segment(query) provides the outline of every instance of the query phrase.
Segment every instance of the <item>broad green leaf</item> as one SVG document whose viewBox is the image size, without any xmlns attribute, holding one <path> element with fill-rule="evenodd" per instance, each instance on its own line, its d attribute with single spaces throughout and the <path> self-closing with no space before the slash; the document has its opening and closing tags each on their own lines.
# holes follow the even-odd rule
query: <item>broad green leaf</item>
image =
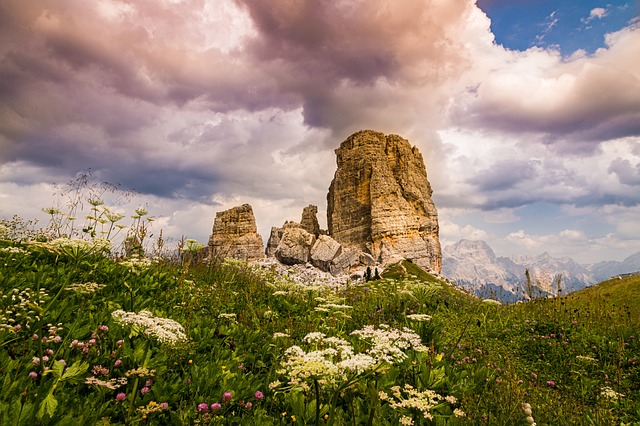
<svg viewBox="0 0 640 426">
<path fill-rule="evenodd" d="M 54 396 L 52 390 L 44 400 L 41 404 L 37 414 L 37 418 L 40 419 L 46 414 L 51 418 L 55 412 L 56 408 L 57 408 L 58 402 Z"/>
<path fill-rule="evenodd" d="M 89 367 L 89 363 L 85 362 L 76 361 L 61 377 L 61 381 L 66 381 L 73 384 L 78 384 L 84 382 L 84 377 Z"/>
</svg>

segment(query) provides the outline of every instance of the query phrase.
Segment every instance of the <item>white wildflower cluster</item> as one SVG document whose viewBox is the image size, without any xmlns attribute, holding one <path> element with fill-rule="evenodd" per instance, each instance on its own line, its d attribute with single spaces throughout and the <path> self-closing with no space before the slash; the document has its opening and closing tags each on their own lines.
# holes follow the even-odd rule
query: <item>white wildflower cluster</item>
<svg viewBox="0 0 640 426">
<path fill-rule="evenodd" d="M 137 275 L 144 271 L 148 269 L 154 264 L 153 260 L 146 257 L 141 257 L 136 254 L 133 254 L 128 258 L 120 262 L 120 264 L 130 269 L 133 273 Z"/>
<path fill-rule="evenodd" d="M 276 332 L 273 334 L 273 338 L 275 339 L 282 338 L 289 338 L 290 336 L 289 334 L 280 332 Z"/>
<path fill-rule="evenodd" d="M 433 318 L 429 315 L 425 314 L 409 314 L 411 315 L 407 315 L 407 318 L 414 321 L 421 322 L 427 322 L 431 320 Z"/>
<path fill-rule="evenodd" d="M 577 355 L 575 359 L 591 363 L 597 363 L 598 361 L 598 360 L 592 357 L 588 356 Z"/>
<path fill-rule="evenodd" d="M 17 333 L 22 330 L 26 330 L 30 329 L 32 323 L 39 321 L 41 319 L 40 315 L 42 310 L 40 307 L 48 296 L 44 287 L 37 291 L 30 288 L 26 288 L 22 290 L 15 288 L 5 293 L 0 289 L 0 306 L 1 310 L 0 319 L 0 332 L 9 331 Z"/>
<path fill-rule="evenodd" d="M 351 318 L 351 316 L 344 312 L 354 308 L 350 305 L 331 303 L 323 303 L 314 308 L 314 311 L 319 312 L 325 312 L 330 314 L 335 317 L 339 317 L 347 319 Z"/>
<path fill-rule="evenodd" d="M 114 378 L 107 380 L 102 380 L 92 376 L 86 379 L 85 384 L 99 387 L 103 387 L 111 390 L 115 390 L 127 384 L 128 380 L 127 378 Z"/>
<path fill-rule="evenodd" d="M 105 239 L 97 238 L 91 240 L 87 240 L 76 238 L 59 238 L 49 242 L 49 245 L 53 247 L 59 247 L 63 249 L 75 249 L 86 252 L 95 253 L 100 253 L 110 250 L 112 245 L 110 241 Z"/>
<path fill-rule="evenodd" d="M 281 363 L 282 369 L 277 373 L 287 375 L 291 386 L 297 386 L 309 391 L 309 382 L 316 379 L 319 384 L 333 386 L 341 382 L 345 382 L 350 377 L 359 376 L 372 371 L 385 364 L 391 364 L 408 358 L 404 351 L 411 349 L 418 351 L 427 351 L 426 347 L 421 344 L 419 336 L 407 328 L 400 330 L 393 329 L 381 324 L 380 330 L 369 326 L 362 330 L 355 331 L 350 334 L 368 343 L 368 350 L 356 354 L 350 342 L 338 337 L 328 337 L 323 333 L 317 332 L 309 333 L 302 340 L 309 348 L 308 352 L 298 346 L 292 346 L 285 351 L 284 358 Z"/>
<path fill-rule="evenodd" d="M 378 393 L 380 400 L 388 403 L 390 407 L 399 412 L 409 412 L 416 411 L 420 412 L 424 419 L 433 420 L 432 409 L 443 404 L 447 404 L 453 405 L 457 403 L 457 399 L 452 396 L 444 397 L 432 390 L 428 390 L 419 391 L 409 384 L 405 384 L 404 387 L 398 386 L 394 386 L 390 388 L 392 395 L 387 394 L 384 390 Z M 463 411 L 458 408 L 453 408 L 453 415 L 456 417 L 465 417 L 466 415 Z M 401 419 L 401 424 L 413 424 L 411 423 L 402 423 L 402 418 L 408 418 L 404 415 Z"/>
<path fill-rule="evenodd" d="M 86 295 L 92 294 L 107 286 L 103 284 L 98 284 L 94 282 L 88 282 L 86 283 L 76 283 L 72 284 L 65 288 L 66 291 L 71 291 L 79 294 Z"/>
<path fill-rule="evenodd" d="M 29 252 L 19 247 L 2 247 L 4 248 L 0 248 L 0 252 L 2 252 L 12 254 L 18 254 L 22 255 L 30 253 Z"/>
<path fill-rule="evenodd" d="M 237 315 L 234 313 L 220 313 L 218 316 L 218 318 L 223 320 L 227 320 L 232 323 L 237 323 Z"/>
<path fill-rule="evenodd" d="M 600 391 L 600 397 L 605 399 L 616 400 L 620 398 L 625 397 L 625 395 L 616 391 L 609 387 L 602 387 Z"/>
<path fill-rule="evenodd" d="M 143 378 L 148 377 L 154 377 L 157 370 L 153 369 L 148 369 L 145 367 L 139 367 L 141 368 L 132 369 L 125 372 L 125 377 L 130 377 L 135 376 Z"/>
<path fill-rule="evenodd" d="M 11 235 L 11 230 L 6 226 L 4 224 L 0 223 L 0 240 L 10 239 L 9 238 L 10 233 Z"/>
<path fill-rule="evenodd" d="M 138 313 L 132 312 L 128 312 L 121 310 L 117 310 L 112 313 L 112 317 L 118 322 L 124 325 L 129 325 L 135 329 L 139 329 L 146 334 L 155 338 L 162 343 L 172 346 L 188 340 L 184 333 L 184 329 L 181 324 L 171 319 L 154 316 L 150 311 L 143 310 Z"/>
<path fill-rule="evenodd" d="M 384 361 L 390 364 L 402 361 L 407 358 L 405 351 L 409 349 L 419 352 L 425 352 L 429 349 L 422 344 L 419 335 L 409 328 L 405 327 L 401 330 L 391 328 L 385 324 L 381 324 L 378 329 L 370 325 L 361 330 L 353 331 L 351 334 L 369 343 L 371 347 L 368 353 L 380 361 Z"/>
<path fill-rule="evenodd" d="M 155 401 L 151 401 L 145 406 L 137 407 L 137 411 L 141 414 L 143 419 L 144 419 L 151 414 L 163 411 L 169 408 L 168 402 L 164 402 L 159 404 Z"/>
<path fill-rule="evenodd" d="M 492 299 L 483 299 L 482 302 L 486 304 L 493 305 L 500 305 L 503 304 L 499 301 Z"/>
</svg>

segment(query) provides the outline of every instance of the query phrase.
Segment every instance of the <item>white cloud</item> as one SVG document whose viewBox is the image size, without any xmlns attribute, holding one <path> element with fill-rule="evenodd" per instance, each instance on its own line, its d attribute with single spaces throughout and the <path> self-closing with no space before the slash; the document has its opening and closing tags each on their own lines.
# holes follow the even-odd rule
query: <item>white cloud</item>
<svg viewBox="0 0 640 426">
<path fill-rule="evenodd" d="M 608 14 L 608 10 L 604 8 L 600 7 L 596 7 L 598 8 L 593 8 L 590 12 L 589 16 L 585 18 L 581 18 L 581 22 L 585 24 L 589 24 L 592 20 L 596 19 L 601 19 L 607 16 Z"/>
</svg>

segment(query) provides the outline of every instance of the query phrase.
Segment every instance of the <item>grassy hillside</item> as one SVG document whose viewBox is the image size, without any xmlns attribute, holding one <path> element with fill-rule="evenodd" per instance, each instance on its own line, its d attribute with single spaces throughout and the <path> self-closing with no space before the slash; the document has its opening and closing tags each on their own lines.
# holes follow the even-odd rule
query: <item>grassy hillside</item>
<svg viewBox="0 0 640 426">
<path fill-rule="evenodd" d="M 268 270 L 233 261 L 207 266 L 191 265 L 187 258 L 154 261 L 144 258 L 114 259 L 98 244 L 65 239 L 38 243 L 5 239 L 0 241 L 0 368 L 3 379 L 0 390 L 0 425 L 177 424 L 335 424 L 475 424 L 498 425 L 526 424 L 528 416 L 538 424 L 626 424 L 640 421 L 640 380 L 638 330 L 639 295 L 637 277 L 606 283 L 566 297 L 507 306 L 476 300 L 406 262 L 384 272 L 382 279 L 360 284 L 347 283 L 339 288 L 297 284 Z"/>
</svg>

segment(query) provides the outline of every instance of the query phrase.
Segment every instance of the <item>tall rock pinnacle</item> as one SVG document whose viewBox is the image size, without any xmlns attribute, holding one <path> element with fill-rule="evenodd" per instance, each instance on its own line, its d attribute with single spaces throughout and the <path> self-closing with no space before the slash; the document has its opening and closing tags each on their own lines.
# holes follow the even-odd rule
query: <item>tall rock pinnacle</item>
<svg viewBox="0 0 640 426">
<path fill-rule="evenodd" d="M 346 247 L 353 247 L 369 253 L 379 262 L 400 255 L 420 265 L 441 273 L 442 260 L 436 207 L 431 198 L 432 190 L 428 180 L 423 158 L 417 148 L 410 145 L 408 141 L 396 135 L 389 135 L 369 130 L 363 130 L 350 136 L 336 149 L 337 159 L 337 168 L 327 196 L 328 206 L 327 216 L 329 235 Z"/>
</svg>

